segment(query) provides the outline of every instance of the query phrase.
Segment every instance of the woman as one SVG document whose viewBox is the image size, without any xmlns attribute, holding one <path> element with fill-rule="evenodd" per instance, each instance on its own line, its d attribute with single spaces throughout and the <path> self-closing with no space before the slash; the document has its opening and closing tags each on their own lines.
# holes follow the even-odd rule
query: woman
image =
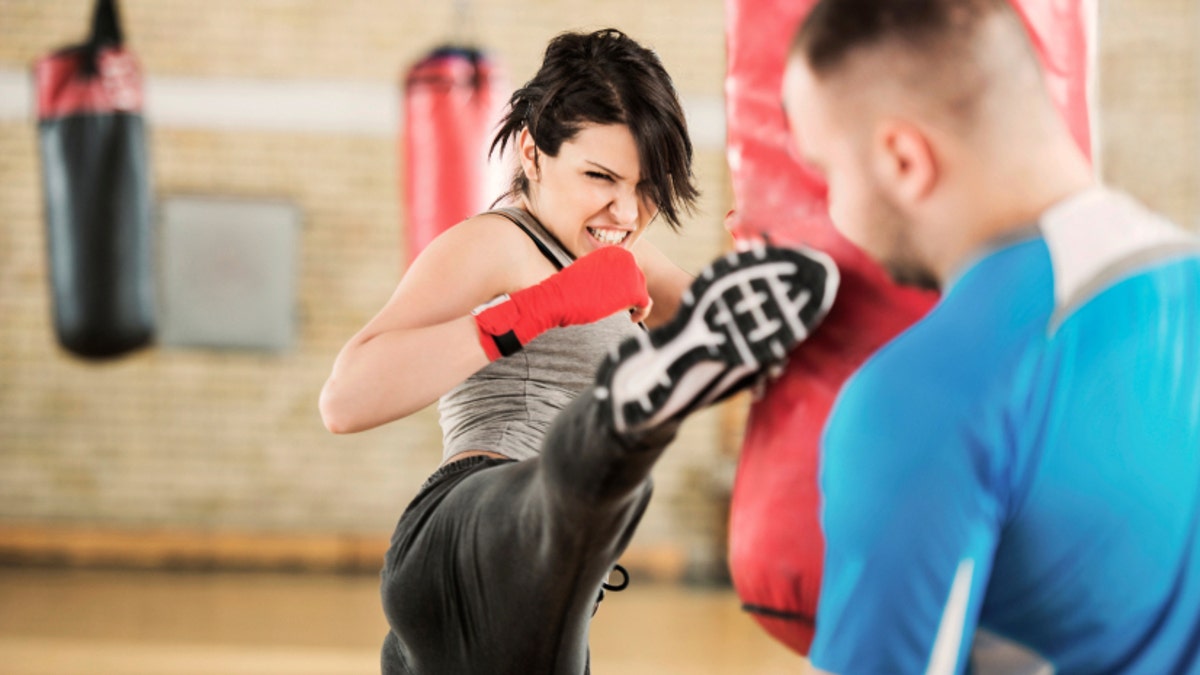
<svg viewBox="0 0 1200 675">
<path fill-rule="evenodd" d="M 659 213 L 673 227 L 679 227 L 680 211 L 690 209 L 699 193 L 692 183 L 692 150 L 683 115 L 668 76 L 655 55 L 616 30 L 563 35 L 551 42 L 538 75 L 513 95 L 492 149 L 502 151 L 513 145 L 520 162 L 507 197 L 513 208 L 481 214 L 456 225 L 432 242 L 409 267 L 390 301 L 343 349 L 322 395 L 322 413 L 331 432 L 358 432 L 406 416 L 430 404 L 488 364 L 472 311 L 489 300 L 540 284 L 575 259 L 610 245 L 633 253 L 637 266 L 622 259 L 613 275 L 633 282 L 641 269 L 651 301 L 625 297 L 595 301 L 611 314 L 623 305 L 637 312 L 611 329 L 626 336 L 636 331 L 638 320 L 653 328 L 670 316 L 692 278 L 639 237 Z M 596 346 L 588 371 L 588 381 L 608 344 Z M 377 378 L 381 368 L 397 373 L 397 377 Z M 601 297 L 606 289 L 591 289 Z"/>
<path fill-rule="evenodd" d="M 674 315 L 692 279 L 640 237 L 658 216 L 674 228 L 699 195 L 691 179 L 692 146 L 670 78 L 655 55 L 615 29 L 555 37 L 536 76 L 514 95 L 492 149 L 515 148 L 520 163 L 504 207 L 470 218 L 438 237 L 415 260 L 388 303 L 341 351 L 320 399 L 322 418 L 333 433 L 357 432 L 406 416 L 438 399 L 444 438 L 443 462 L 401 517 L 385 560 L 381 595 L 390 627 L 381 655 L 385 673 L 584 673 L 587 669 L 587 629 L 602 583 L 631 536 L 651 494 L 647 473 L 692 407 L 732 391 L 726 383 L 663 406 L 663 391 L 633 393 L 640 385 L 611 359 L 604 372 L 610 387 L 590 389 L 603 356 L 652 346 L 641 325 L 658 327 Z M 623 414 L 621 395 L 644 402 Z M 794 332 L 781 338 L 788 347 L 801 336 Z M 650 388 L 671 379 L 665 369 Z M 756 354 L 773 358 L 765 344 Z"/>
</svg>

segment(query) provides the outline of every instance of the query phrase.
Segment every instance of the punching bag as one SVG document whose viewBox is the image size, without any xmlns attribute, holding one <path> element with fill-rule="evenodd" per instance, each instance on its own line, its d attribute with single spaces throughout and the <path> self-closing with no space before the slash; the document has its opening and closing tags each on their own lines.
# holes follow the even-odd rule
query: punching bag
<svg viewBox="0 0 1200 675">
<path fill-rule="evenodd" d="M 154 298 L 151 262 L 151 196 L 139 66 L 133 55 L 124 49 L 115 0 L 96 1 L 90 36 L 86 44 L 65 48 L 38 60 L 34 67 L 38 110 L 38 125 L 54 325 L 59 342 L 68 351 L 87 358 L 114 357 L 147 344 L 152 339 Z"/>
<path fill-rule="evenodd" d="M 440 47 L 416 63 L 405 76 L 404 127 L 401 144 L 401 164 L 405 169 L 403 192 L 406 197 L 407 245 L 410 262 L 434 238 L 454 224 L 485 209 L 502 192 L 503 180 L 494 164 L 488 161 L 488 147 L 506 98 L 499 69 L 488 57 L 474 48 Z"/>
<path fill-rule="evenodd" d="M 726 0 L 727 60 L 727 149 L 736 206 L 726 223 L 738 243 L 767 239 L 776 245 L 803 244 L 828 252 L 839 265 L 842 278 L 838 298 L 821 328 L 793 354 L 785 372 L 751 408 L 733 490 L 729 530 L 729 559 L 733 582 L 745 609 L 774 637 L 801 654 L 807 654 L 811 642 L 822 571 L 823 543 L 819 524 L 818 447 L 823 424 L 843 383 L 874 351 L 922 316 L 937 301 L 934 294 L 896 286 L 876 263 L 837 233 L 828 217 L 825 183 L 798 161 L 779 100 L 786 54 L 795 30 L 816 0 Z M 1021 0 L 1017 4 L 1048 70 L 1048 84 L 1083 150 L 1090 151 L 1086 93 L 1087 65 L 1086 33 L 1080 0 Z"/>
</svg>

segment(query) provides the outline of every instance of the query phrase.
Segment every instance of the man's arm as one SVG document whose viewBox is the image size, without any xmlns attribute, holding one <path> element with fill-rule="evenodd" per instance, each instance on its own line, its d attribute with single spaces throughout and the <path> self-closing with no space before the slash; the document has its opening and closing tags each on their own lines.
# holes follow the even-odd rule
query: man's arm
<svg viewBox="0 0 1200 675">
<path fill-rule="evenodd" d="M 956 673 L 964 667 L 987 584 L 1002 517 L 1001 500 L 997 498 L 1002 473 L 976 431 L 983 421 L 966 414 L 967 406 L 936 374 L 921 371 L 921 362 L 910 354 L 894 353 L 867 366 L 848 383 L 827 425 L 822 448 L 821 485 L 823 496 L 822 526 L 826 541 L 823 580 L 811 657 L 813 670 L 844 673 L 877 672 Z"/>
</svg>

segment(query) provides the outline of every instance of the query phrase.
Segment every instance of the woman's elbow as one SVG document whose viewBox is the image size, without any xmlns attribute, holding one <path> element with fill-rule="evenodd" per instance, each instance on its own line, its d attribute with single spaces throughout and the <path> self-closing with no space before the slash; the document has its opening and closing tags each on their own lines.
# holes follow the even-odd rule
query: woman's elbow
<svg viewBox="0 0 1200 675">
<path fill-rule="evenodd" d="M 352 408 L 345 404 L 345 397 L 338 395 L 337 389 L 331 379 L 322 389 L 319 397 L 318 406 L 322 421 L 327 430 L 335 434 L 343 434 L 352 433 L 362 429 L 355 424 L 351 414 Z"/>
</svg>

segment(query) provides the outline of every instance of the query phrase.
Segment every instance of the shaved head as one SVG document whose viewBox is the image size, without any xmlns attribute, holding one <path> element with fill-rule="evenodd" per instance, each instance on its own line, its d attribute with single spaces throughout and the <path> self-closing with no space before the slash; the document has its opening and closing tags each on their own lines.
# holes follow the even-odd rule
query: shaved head
<svg viewBox="0 0 1200 675">
<path fill-rule="evenodd" d="M 985 18 L 997 13 L 1012 13 L 1007 0 L 838 0 L 818 3 L 795 36 L 791 52 L 802 54 L 813 70 L 822 76 L 837 70 L 851 54 L 862 48 L 882 46 L 888 44 L 907 45 L 913 53 L 927 52 L 942 53 L 947 56 L 964 51 L 977 27 Z"/>
<path fill-rule="evenodd" d="M 790 48 L 782 95 L 792 135 L 802 156 L 826 177 L 829 214 L 838 230 L 891 272 L 898 282 L 928 287 L 943 283 L 971 252 L 987 240 L 1028 224 L 1048 203 L 1092 177 L 1052 100 L 1024 23 L 1008 0 L 819 0 L 797 33 Z"/>
<path fill-rule="evenodd" d="M 1003 91 L 1002 95 L 1011 99 L 1009 89 L 1021 87 L 1026 99 L 1037 98 L 1036 105 L 1046 108 L 1051 105 L 1041 77 L 1040 66 L 1022 22 L 1008 0 L 828 0 L 818 3 L 794 37 L 789 59 L 801 59 L 816 79 L 832 87 L 877 96 L 891 95 L 927 117 L 938 117 L 962 131 L 972 127 L 981 113 L 986 113 L 988 95 Z"/>
</svg>

